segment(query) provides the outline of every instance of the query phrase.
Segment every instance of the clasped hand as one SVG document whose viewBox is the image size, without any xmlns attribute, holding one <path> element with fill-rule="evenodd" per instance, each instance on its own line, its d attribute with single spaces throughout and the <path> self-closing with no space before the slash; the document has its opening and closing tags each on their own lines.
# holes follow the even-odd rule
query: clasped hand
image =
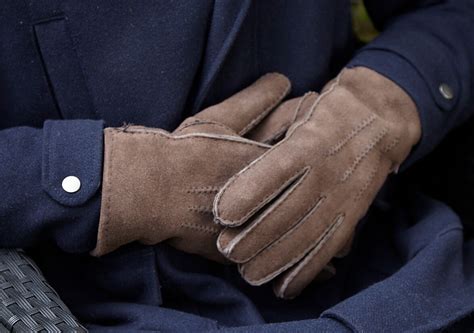
<svg viewBox="0 0 474 333">
<path fill-rule="evenodd" d="M 284 298 L 295 297 L 324 270 L 331 271 L 329 264 L 334 257 L 346 252 L 357 224 L 364 215 L 389 174 L 404 161 L 421 135 L 420 123 L 415 105 L 409 96 L 393 82 L 370 69 L 360 67 L 344 70 L 324 88 L 320 96 L 310 92 L 301 97 L 282 102 L 291 87 L 287 78 L 278 74 L 270 74 L 220 104 L 213 106 L 186 120 L 173 133 L 142 127 L 110 128 L 105 130 L 105 149 L 102 203 L 97 247 L 92 254 L 102 255 L 132 241 L 153 244 L 165 241 L 179 249 L 220 261 L 227 260 L 237 263 L 242 277 L 254 286 L 273 281 L 275 295 Z"/>
</svg>

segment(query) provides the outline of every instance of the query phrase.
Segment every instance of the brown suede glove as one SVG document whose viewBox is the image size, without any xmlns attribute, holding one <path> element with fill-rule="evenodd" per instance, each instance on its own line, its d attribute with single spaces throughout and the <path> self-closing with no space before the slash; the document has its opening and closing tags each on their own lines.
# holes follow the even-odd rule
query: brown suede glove
<svg viewBox="0 0 474 333">
<path fill-rule="evenodd" d="M 346 69 L 325 88 L 304 120 L 292 126 L 284 139 L 229 180 L 215 198 L 214 213 L 217 221 L 227 228 L 218 237 L 218 247 L 227 258 L 239 264 L 240 272 L 244 279 L 255 286 L 273 280 L 276 295 L 283 298 L 292 298 L 299 294 L 349 241 L 359 220 L 363 217 L 388 175 L 400 165 L 420 138 L 421 128 L 415 104 L 401 88 L 385 77 L 367 68 L 360 67 L 352 69 Z"/>
<path fill-rule="evenodd" d="M 216 240 L 221 227 L 213 223 L 212 206 L 215 195 L 223 184 L 233 175 L 267 150 L 273 142 L 282 137 L 291 124 L 299 117 L 301 106 L 298 98 L 282 104 L 275 110 L 290 89 L 290 84 L 287 78 L 279 74 L 267 74 L 249 87 L 218 105 L 211 107 L 188 119 L 172 134 L 163 130 L 134 126 L 105 129 L 105 150 L 101 209 L 97 245 L 92 254 L 98 256 L 108 253 L 125 244 L 136 240 L 146 244 L 154 244 L 167 240 L 175 247 L 184 251 L 198 254 L 214 260 L 225 260 L 216 248 Z"/>
</svg>

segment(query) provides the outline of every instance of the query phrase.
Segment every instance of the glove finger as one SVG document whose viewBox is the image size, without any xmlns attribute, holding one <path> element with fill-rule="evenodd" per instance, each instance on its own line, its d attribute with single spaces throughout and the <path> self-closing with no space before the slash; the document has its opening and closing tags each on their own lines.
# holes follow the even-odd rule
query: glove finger
<svg viewBox="0 0 474 333">
<path fill-rule="evenodd" d="M 263 76 L 251 85 L 220 103 L 206 109 L 195 115 L 195 117 L 201 120 L 219 123 L 231 129 L 242 136 L 255 127 L 258 123 L 280 103 L 289 92 L 291 87 L 291 83 L 284 75 L 277 73 L 270 73 Z"/>
<path fill-rule="evenodd" d="M 286 271 L 274 281 L 274 291 L 276 295 L 281 298 L 290 299 L 295 297 L 300 294 L 303 289 L 317 277 L 337 252 L 341 244 L 347 243 L 348 237 L 352 234 L 351 223 L 344 222 L 345 216 L 341 214 L 337 216 L 323 234 L 316 244 L 297 264 Z"/>
<path fill-rule="evenodd" d="M 213 210 L 215 221 L 225 226 L 234 227 L 241 225 L 247 221 L 264 207 L 270 203 L 282 193 L 283 193 L 302 177 L 306 171 L 306 167 L 301 160 L 294 160 L 287 158 L 288 152 L 292 150 L 291 143 L 282 141 L 258 158 L 232 177 L 228 181 L 221 189 L 215 198 Z"/>
<path fill-rule="evenodd" d="M 347 214 L 338 214 L 334 220 L 333 227 L 326 232 L 325 241 L 319 241 L 304 257 L 299 263 L 284 273 L 275 281 L 274 288 L 275 293 L 278 297 L 285 298 L 294 298 L 310 283 L 314 280 L 324 266 L 334 257 L 344 252 L 344 249 L 351 245 L 354 235 L 354 230 L 357 223 L 364 215 L 377 192 L 369 189 L 379 189 L 385 181 L 387 173 L 391 167 L 391 162 L 388 160 L 381 160 L 379 152 L 374 152 L 368 156 L 353 176 L 358 179 L 349 187 L 340 191 L 339 195 L 347 197 L 347 193 L 351 193 L 351 197 L 346 202 L 347 208 L 343 209 Z M 353 208 L 349 208 L 351 204 Z"/>
<path fill-rule="evenodd" d="M 252 140 L 272 144 L 276 142 L 283 137 L 290 126 L 294 123 L 302 119 L 304 116 L 310 109 L 314 102 L 317 98 L 318 94 L 314 92 L 310 92 L 301 97 L 294 98 L 284 102 L 262 120 L 260 124 L 259 124 L 246 135 L 246 137 Z"/>
<path fill-rule="evenodd" d="M 283 103 L 272 111 L 259 123 L 244 136 L 251 140 L 268 144 L 272 144 L 282 138 L 291 125 L 300 120 L 309 112 L 314 102 L 317 98 L 318 94 L 314 92 L 309 92 L 303 96 L 291 99 Z M 231 135 L 238 136 L 239 134 L 233 129 L 223 124 L 210 120 L 200 119 L 199 115 L 187 118 L 173 133 L 175 135 L 181 135 L 197 133 L 208 133 L 224 135 Z"/>
<path fill-rule="evenodd" d="M 284 193 L 280 195 L 269 205 L 257 213 L 251 219 L 244 227 L 238 228 L 228 228 L 221 233 L 218 239 L 218 248 L 224 255 L 234 262 L 243 263 L 248 261 L 273 242 L 291 229 L 308 212 L 316 205 L 320 203 L 320 198 L 314 195 L 321 189 L 327 189 L 329 184 L 335 183 L 339 181 L 339 177 L 336 173 L 334 179 L 327 177 L 314 177 L 313 182 L 303 182 L 307 174 L 306 172 L 301 178 L 289 187 Z M 366 138 L 352 147 L 354 151 L 352 155 L 356 163 L 349 163 L 349 165 L 357 165 L 364 172 L 364 166 L 368 162 L 360 163 L 357 162 L 360 155 L 359 151 L 365 154 L 367 142 L 371 142 L 370 138 Z M 350 248 L 350 244 L 347 244 L 347 248 L 341 250 L 341 256 L 346 254 Z M 369 163 L 378 163 L 378 159 L 373 157 Z M 318 171 L 325 173 L 320 168 Z M 357 171 L 353 177 L 357 177 Z M 334 168 L 330 164 L 329 168 Z M 341 176 L 346 173 L 344 171 Z"/>
<path fill-rule="evenodd" d="M 279 239 L 305 217 L 308 212 L 312 210 L 323 201 L 321 198 L 306 195 L 309 192 L 316 192 L 318 187 L 311 183 L 305 182 L 309 169 L 306 169 L 303 175 L 268 207 L 250 221 L 241 227 L 235 228 L 228 228 L 222 231 L 218 238 L 217 245 L 220 251 L 229 259 L 235 262 L 242 263 L 247 262 L 274 242 Z"/>
<path fill-rule="evenodd" d="M 322 191 L 325 196 L 296 223 L 286 220 L 285 222 L 294 226 L 259 253 L 254 258 L 242 265 L 242 276 L 252 284 L 261 284 L 272 279 L 304 258 L 308 252 L 318 249 L 331 239 L 336 238 L 335 249 L 330 251 L 328 256 L 318 255 L 314 260 L 319 260 L 315 274 L 315 276 L 346 243 L 351 235 L 356 224 L 365 212 L 368 206 L 368 198 L 362 197 L 360 193 L 371 187 L 373 181 L 382 182 L 382 178 L 377 180 L 378 170 L 388 167 L 381 165 L 378 151 L 372 151 L 362 161 L 358 162 L 358 167 L 352 171 L 350 178 L 347 182 L 340 181 L 339 176 L 331 180 L 320 177 L 318 173 L 309 173 L 305 181 L 314 186 L 314 191 Z M 295 199 L 291 199 L 292 193 L 287 200 L 295 200 L 315 196 L 315 193 L 306 191 L 302 193 L 296 193 Z M 330 192 L 325 181 L 339 184 Z M 340 215 L 344 216 L 347 212 L 348 216 L 340 221 L 333 218 Z M 334 233 L 339 229 L 343 229 L 344 233 Z M 262 229 L 261 233 L 266 234 L 267 230 Z M 344 228 L 340 227 L 345 219 Z M 312 185 L 307 187 L 312 190 Z M 353 156 L 359 156 L 356 152 Z M 342 171 L 341 176 L 346 174 Z"/>
<path fill-rule="evenodd" d="M 334 221 L 330 218 L 335 210 L 334 205 L 327 205 L 327 202 L 323 200 L 310 211 L 292 228 L 286 233 L 263 250 L 259 254 L 249 261 L 240 266 L 240 272 L 243 278 L 252 285 L 260 285 L 273 279 L 297 263 L 304 258 L 306 254 L 319 244 L 325 244 L 342 222 Z M 330 261 L 328 260 L 321 263 L 320 269 Z"/>
</svg>

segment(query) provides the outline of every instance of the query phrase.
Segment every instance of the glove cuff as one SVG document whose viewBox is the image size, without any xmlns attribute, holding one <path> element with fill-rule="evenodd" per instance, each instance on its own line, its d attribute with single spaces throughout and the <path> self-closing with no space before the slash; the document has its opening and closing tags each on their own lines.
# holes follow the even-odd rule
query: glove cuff
<svg viewBox="0 0 474 333">
<path fill-rule="evenodd" d="M 126 128 L 105 128 L 104 133 L 104 162 L 101 207 L 96 247 L 90 254 L 94 256 L 101 256 L 113 251 L 121 246 L 134 241 L 139 241 L 149 234 L 150 223 L 145 220 L 149 217 L 144 213 L 148 211 L 145 207 L 148 205 L 147 194 L 149 199 L 151 193 L 157 194 L 156 188 L 146 188 L 148 183 L 144 174 L 149 168 L 149 159 L 143 156 L 150 156 L 150 152 L 144 151 L 150 149 L 151 142 L 144 142 L 150 139 L 155 139 L 142 134 L 138 134 Z M 161 155 L 159 151 L 160 143 L 152 146 L 159 148 L 154 150 L 153 155 Z M 153 235 L 160 234 L 154 231 Z M 155 227 L 159 227 L 158 222 Z"/>
</svg>

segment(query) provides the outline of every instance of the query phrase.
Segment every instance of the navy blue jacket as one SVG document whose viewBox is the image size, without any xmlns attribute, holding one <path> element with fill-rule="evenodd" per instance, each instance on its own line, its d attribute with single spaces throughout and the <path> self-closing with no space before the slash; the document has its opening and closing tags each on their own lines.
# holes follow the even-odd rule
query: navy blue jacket
<svg viewBox="0 0 474 333">
<path fill-rule="evenodd" d="M 274 70 L 286 74 L 293 81 L 293 95 L 319 89 L 344 66 L 367 66 L 397 82 L 415 100 L 423 125 L 423 137 L 408 161 L 407 166 L 429 153 L 451 129 L 465 121 L 474 111 L 474 2 L 470 0 L 366 0 L 368 10 L 381 33 L 377 39 L 358 50 L 351 30 L 350 0 L 173 1 L 77 0 L 34 0 L 30 1 L 2 1 L 0 11 L 0 246 L 32 248 L 46 275 L 77 314 L 90 328 L 134 330 L 200 330 L 247 325 L 243 331 L 293 331 L 298 330 L 358 331 L 426 331 L 443 328 L 474 311 L 474 261 L 474 243 L 463 240 L 462 225 L 457 215 L 445 205 L 407 189 L 399 178 L 382 193 L 364 222 L 352 255 L 336 263 L 339 273 L 331 282 L 312 286 L 294 302 L 276 300 L 267 288 L 249 288 L 239 278 L 234 268 L 220 266 L 161 245 L 153 247 L 132 245 L 98 260 L 86 254 L 94 247 L 99 215 L 104 126 L 119 126 L 125 122 L 173 130 L 185 117 L 236 92 L 263 74 Z M 70 174 L 82 179 L 81 191 L 71 194 L 62 191 L 61 181 Z M 449 99 L 440 86 L 448 86 L 452 93 Z M 264 325 L 284 321 L 289 323 Z"/>
</svg>

